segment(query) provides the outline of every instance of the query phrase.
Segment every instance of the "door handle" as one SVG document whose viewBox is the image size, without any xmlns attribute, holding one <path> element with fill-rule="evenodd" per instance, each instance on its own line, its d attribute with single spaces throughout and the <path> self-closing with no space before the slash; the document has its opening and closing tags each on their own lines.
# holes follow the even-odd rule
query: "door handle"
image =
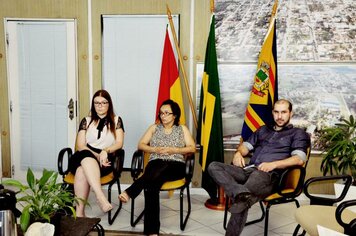
<svg viewBox="0 0 356 236">
<path fill-rule="evenodd" d="M 71 121 L 74 117 L 74 102 L 72 98 L 69 100 L 68 106 L 67 106 L 69 110 L 69 117 Z"/>
</svg>

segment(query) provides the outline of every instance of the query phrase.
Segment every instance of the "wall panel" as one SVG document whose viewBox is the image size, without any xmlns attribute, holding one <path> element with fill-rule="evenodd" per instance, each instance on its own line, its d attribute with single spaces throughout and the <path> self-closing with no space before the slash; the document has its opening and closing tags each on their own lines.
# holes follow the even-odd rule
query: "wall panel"
<svg viewBox="0 0 356 236">
<path fill-rule="evenodd" d="M 87 0 L 40 0 L 42 1 L 34 0 L 0 0 L 0 17 L 3 21 L 6 18 L 32 18 L 41 19 L 45 18 L 50 19 L 56 18 L 77 19 L 78 61 L 78 78 L 79 88 L 80 113 L 87 113 L 88 109 L 88 64 L 87 60 L 88 44 L 87 7 Z M 3 22 L 0 26 L 0 92 L 1 96 L 0 105 L 0 124 L 1 132 L 2 160 L 3 176 L 8 177 L 10 176 L 11 163 L 10 150 L 9 115 L 8 86 L 6 64 L 6 55 L 5 34 L 4 25 Z"/>
</svg>

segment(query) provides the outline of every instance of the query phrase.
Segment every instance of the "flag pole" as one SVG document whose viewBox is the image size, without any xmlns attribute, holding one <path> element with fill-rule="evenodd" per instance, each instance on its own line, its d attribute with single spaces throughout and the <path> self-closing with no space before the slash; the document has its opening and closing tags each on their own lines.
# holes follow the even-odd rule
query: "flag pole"
<svg viewBox="0 0 356 236">
<path fill-rule="evenodd" d="M 171 31 L 173 36 L 176 49 L 176 50 L 178 54 L 179 64 L 182 72 L 185 88 L 187 92 L 190 106 L 192 113 L 194 123 L 196 130 L 198 126 L 196 113 L 192 99 L 192 97 L 190 91 L 188 82 L 186 76 L 185 70 L 183 65 L 182 58 L 180 51 L 176 34 L 174 26 L 172 19 L 171 13 L 169 8 L 167 4 L 167 13 L 169 21 L 170 26 L 172 30 Z"/>
</svg>

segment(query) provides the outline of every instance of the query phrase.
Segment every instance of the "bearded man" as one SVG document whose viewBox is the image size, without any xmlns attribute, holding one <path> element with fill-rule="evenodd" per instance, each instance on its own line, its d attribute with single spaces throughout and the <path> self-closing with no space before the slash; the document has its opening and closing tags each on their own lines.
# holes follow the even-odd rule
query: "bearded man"
<svg viewBox="0 0 356 236">
<path fill-rule="evenodd" d="M 292 104 L 287 100 L 281 99 L 275 102 L 272 112 L 274 121 L 273 127 L 263 126 L 257 130 L 245 141 L 239 145 L 232 161 L 232 165 L 225 164 L 220 162 L 212 162 L 208 168 L 208 172 L 218 185 L 223 188 L 227 196 L 233 199 L 233 203 L 229 210 L 231 215 L 226 231 L 226 235 L 230 236 L 235 235 L 240 235 L 246 222 L 248 210 L 253 204 L 263 199 L 272 193 L 279 181 L 281 173 L 288 167 L 298 165 L 303 165 L 306 160 L 307 150 L 310 145 L 310 137 L 303 129 L 294 127 L 289 123 L 293 114 L 292 109 Z M 249 163 L 246 167 L 244 156 L 248 155 L 253 150 L 253 155 Z"/>
</svg>

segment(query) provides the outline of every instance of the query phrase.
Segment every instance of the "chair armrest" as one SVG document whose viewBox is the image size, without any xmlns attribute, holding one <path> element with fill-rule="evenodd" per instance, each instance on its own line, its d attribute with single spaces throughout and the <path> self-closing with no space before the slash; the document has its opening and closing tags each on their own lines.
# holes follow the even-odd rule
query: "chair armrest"
<svg viewBox="0 0 356 236">
<path fill-rule="evenodd" d="M 143 151 L 139 150 L 136 150 L 133 155 L 132 159 L 131 168 L 131 175 L 134 180 L 136 180 L 143 171 L 143 165 L 144 155 Z"/>
<path fill-rule="evenodd" d="M 296 166 L 292 166 L 285 169 L 285 170 L 281 175 L 280 180 L 277 187 L 277 193 L 282 196 L 285 197 L 296 197 L 300 195 L 302 193 L 305 176 L 306 174 L 305 167 L 297 165 Z M 295 186 L 295 188 L 293 192 L 282 192 L 285 188 L 286 190 L 286 185 L 288 181 L 289 175 L 290 175 L 292 171 L 296 171 L 296 170 L 300 172 L 299 175 L 297 186 Z"/>
<path fill-rule="evenodd" d="M 195 156 L 194 153 L 189 153 L 191 154 L 186 154 L 185 157 L 186 168 L 185 172 L 185 177 L 188 183 L 189 183 L 193 175 L 194 169 Z"/>
<path fill-rule="evenodd" d="M 63 148 L 59 153 L 58 156 L 58 160 L 57 164 L 58 168 L 58 171 L 60 175 L 65 175 L 69 172 L 68 168 L 69 162 L 72 156 L 72 149 L 68 147 L 67 148 Z M 63 160 L 66 152 L 67 154 L 68 160 L 68 164 L 66 170 L 63 170 Z"/>
<path fill-rule="evenodd" d="M 342 219 L 342 212 L 347 208 L 351 206 L 355 206 L 356 204 L 356 199 L 352 199 L 354 200 L 350 200 L 342 202 L 336 209 L 335 216 L 338 223 L 344 228 L 345 232 L 345 234 L 350 235 L 355 235 L 356 229 L 356 218 L 349 222 L 350 223 L 345 223 Z M 356 216 L 356 213 L 355 214 Z"/>
<path fill-rule="evenodd" d="M 120 177 L 123 169 L 124 160 L 125 156 L 125 152 L 124 149 L 118 149 L 120 150 L 116 150 L 114 154 L 114 158 L 111 164 L 113 169 L 115 178 L 116 178 Z"/>
<path fill-rule="evenodd" d="M 304 187 L 304 192 L 306 196 L 310 199 L 310 204 L 313 205 L 328 205 L 330 206 L 337 202 L 339 202 L 343 200 L 352 182 L 352 177 L 349 175 L 336 175 L 332 176 L 327 176 L 313 177 L 307 180 Z M 308 189 L 309 187 L 312 183 L 325 181 L 332 180 L 339 180 L 339 179 L 345 181 L 345 185 L 341 194 L 338 198 L 331 198 L 316 196 L 314 196 L 310 194 Z"/>
</svg>

